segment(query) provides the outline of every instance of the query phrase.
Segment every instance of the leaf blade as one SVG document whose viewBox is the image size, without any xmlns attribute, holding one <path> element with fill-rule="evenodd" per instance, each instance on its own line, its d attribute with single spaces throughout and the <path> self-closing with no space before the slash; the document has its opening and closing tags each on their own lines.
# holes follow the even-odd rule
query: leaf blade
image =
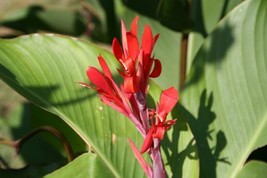
<svg viewBox="0 0 267 178">
<path fill-rule="evenodd" d="M 265 52 L 266 44 L 266 27 L 263 25 L 266 24 L 266 2 L 258 0 L 256 1 L 246 1 L 235 9 L 224 19 L 220 23 L 207 39 L 196 56 L 192 68 L 191 72 L 182 96 L 182 103 L 186 109 L 182 109 L 185 114 L 193 132 L 197 142 L 200 159 L 200 171 L 201 177 L 235 177 L 251 152 L 255 149 L 266 144 L 266 129 L 267 125 L 266 104 L 266 79 L 264 75 L 266 72 Z"/>
<path fill-rule="evenodd" d="M 0 75 L 2 79 L 30 100 L 41 107 L 57 115 L 73 128 L 83 139 L 87 144 L 91 146 L 111 172 L 114 177 L 130 177 L 135 175 L 143 177 L 144 173 L 136 161 L 132 153 L 128 144 L 127 137 L 129 137 L 135 141 L 141 143 L 141 137 L 129 120 L 102 104 L 93 91 L 81 87 L 75 82 L 84 81 L 89 81 L 86 77 L 86 70 L 89 65 L 98 66 L 97 57 L 100 53 L 106 58 L 111 68 L 115 71 L 116 65 L 114 57 L 107 52 L 87 42 L 78 40 L 74 38 L 65 37 L 49 34 L 42 35 L 37 34 L 30 36 L 26 36 L 11 40 L 1 40 L 0 55 L 1 66 Z M 131 165 L 131 171 L 123 169 L 124 164 Z M 117 138 L 113 143 L 112 139 L 114 136 Z M 116 123 L 118 119 L 120 124 Z"/>
</svg>

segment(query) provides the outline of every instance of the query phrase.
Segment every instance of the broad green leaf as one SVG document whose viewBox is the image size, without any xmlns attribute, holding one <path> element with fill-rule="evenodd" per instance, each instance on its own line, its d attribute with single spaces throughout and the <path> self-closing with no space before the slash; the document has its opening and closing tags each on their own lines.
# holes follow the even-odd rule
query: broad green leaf
<svg viewBox="0 0 267 178">
<path fill-rule="evenodd" d="M 228 13 L 235 7 L 244 1 L 246 0 L 230 0 L 232 1 L 226 0 L 224 4 L 223 10 L 221 14 L 221 17 L 224 17 Z"/>
<path fill-rule="evenodd" d="M 191 65 L 194 58 L 204 41 L 206 37 L 207 36 L 212 32 L 217 25 L 220 20 L 230 11 L 235 7 L 244 1 L 242 0 L 230 0 L 232 1 L 226 0 L 221 1 L 199 0 L 193 0 L 192 3 L 192 15 L 194 23 L 194 30 L 190 33 L 189 38 L 188 54 L 187 63 L 187 72 L 191 71 L 190 70 Z"/>
<path fill-rule="evenodd" d="M 167 132 L 167 134 L 161 144 L 162 148 L 163 158 L 167 164 L 165 167 L 169 177 L 180 178 L 199 178 L 199 160 L 197 151 L 196 147 L 196 143 L 190 129 L 188 125 L 176 108 L 173 112 L 173 118 L 178 118 L 177 122 L 172 129 Z"/>
<path fill-rule="evenodd" d="M 218 22 L 221 17 L 224 5 L 228 0 L 219 1 L 199 0 L 193 0 L 192 3 L 192 17 L 194 24 L 194 30 L 199 32 L 204 36 L 205 36 L 214 29 L 215 26 Z"/>
<path fill-rule="evenodd" d="M 263 162 L 259 161 L 249 161 L 242 169 L 239 173 L 237 177 L 238 178 L 252 178 L 250 177 L 257 178 L 265 178 L 267 174 L 267 164 Z"/>
<path fill-rule="evenodd" d="M 183 107 L 180 108 L 189 124 L 196 140 L 200 161 L 200 177 L 224 177 L 235 178 L 242 167 L 250 153 L 257 148 L 267 144 L 267 110 L 267 93 L 266 63 L 267 29 L 266 27 L 267 1 L 263 0 L 252 0 L 246 1 L 236 8 L 224 19 L 220 23 L 209 37 L 205 41 L 199 52 L 196 56 L 186 85 L 181 96 Z"/>
<path fill-rule="evenodd" d="M 112 173 L 109 172 L 109 171 L 103 164 L 99 159 L 99 157 L 91 153 L 85 153 L 77 158 L 73 161 L 65 166 L 57 170 L 52 173 L 45 176 L 45 178 L 64 178 L 73 177 L 78 178 L 95 177 L 99 177 L 103 178 L 107 177 L 107 178 L 111 177 Z"/>
<path fill-rule="evenodd" d="M 213 31 L 215 27 L 221 18 L 223 18 L 227 13 L 228 12 L 244 0 L 231 0 L 233 1 L 225 0 L 219 1 L 199 0 L 193 0 L 192 3 L 192 17 L 194 24 L 194 31 L 200 32 L 203 36 L 204 36 L 208 35 L 211 31 Z"/>
<path fill-rule="evenodd" d="M 77 82 L 88 82 L 86 75 L 86 70 L 88 66 L 98 66 L 97 57 L 100 53 L 106 58 L 111 68 L 115 71 L 116 65 L 115 59 L 110 53 L 99 48 L 90 43 L 73 38 L 47 34 L 42 35 L 38 34 L 28 36 L 24 36 L 11 40 L 0 40 L 0 75 L 2 79 L 17 91 L 37 105 L 57 115 L 73 128 L 87 144 L 99 157 L 99 158 L 111 173 L 110 177 L 143 177 L 144 173 L 134 157 L 128 143 L 128 138 L 132 138 L 139 148 L 141 144 L 141 136 L 136 130 L 131 122 L 120 114 L 114 111 L 102 104 L 95 92 L 89 89 L 81 87 Z"/>
</svg>

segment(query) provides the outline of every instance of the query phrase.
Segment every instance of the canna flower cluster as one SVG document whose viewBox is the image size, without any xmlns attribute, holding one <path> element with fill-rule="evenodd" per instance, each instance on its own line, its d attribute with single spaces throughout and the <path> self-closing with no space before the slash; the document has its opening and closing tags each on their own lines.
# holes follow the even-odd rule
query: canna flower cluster
<svg viewBox="0 0 267 178">
<path fill-rule="evenodd" d="M 160 152 L 160 147 L 159 140 L 162 140 L 166 131 L 177 121 L 175 120 L 167 120 L 167 116 L 175 106 L 178 100 L 178 91 L 172 87 L 163 91 L 161 94 L 159 102 L 155 109 L 146 107 L 146 98 L 149 87 L 148 82 L 149 78 L 155 78 L 160 76 L 162 69 L 161 62 L 152 55 L 152 52 L 155 44 L 159 37 L 159 34 L 153 36 L 152 32 L 149 26 L 145 25 L 141 40 L 138 39 L 138 17 L 136 17 L 131 24 L 131 29 L 127 32 L 124 22 L 121 22 L 122 40 L 122 45 L 115 37 L 112 44 L 113 53 L 122 68 L 117 70 L 123 78 L 123 83 L 118 86 L 115 82 L 108 66 L 101 54 L 98 58 L 102 71 L 101 73 L 96 67 L 88 67 L 87 72 L 86 71 L 88 78 L 92 84 L 80 83 L 82 85 L 98 92 L 101 101 L 124 115 L 130 119 L 144 138 L 144 142 L 140 151 L 130 139 L 129 142 L 135 156 L 141 165 L 148 177 L 165 177 L 165 171 Z M 152 167 L 143 159 L 142 154 L 146 152 L 149 153 L 153 163 Z"/>
</svg>

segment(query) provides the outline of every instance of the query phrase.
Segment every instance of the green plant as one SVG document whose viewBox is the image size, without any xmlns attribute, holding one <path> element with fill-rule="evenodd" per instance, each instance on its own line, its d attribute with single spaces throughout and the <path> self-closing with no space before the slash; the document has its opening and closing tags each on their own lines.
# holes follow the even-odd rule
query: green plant
<svg viewBox="0 0 267 178">
<path fill-rule="evenodd" d="M 145 23 L 149 24 L 154 33 L 160 33 L 161 37 L 154 49 L 155 57 L 161 60 L 162 66 L 162 76 L 150 82 L 150 88 L 147 97 L 147 104 L 153 107 L 160 96 L 161 90 L 173 86 L 180 91 L 180 101 L 171 112 L 172 118 L 177 118 L 176 124 L 167 133 L 161 143 L 161 152 L 168 177 L 244 177 L 252 174 L 264 178 L 266 171 L 266 163 L 256 160 L 247 162 L 249 155 L 255 150 L 266 145 L 266 130 L 267 124 L 266 109 L 267 97 L 266 58 L 266 22 L 267 2 L 263 0 L 240 0 L 213 2 L 206 0 L 201 1 L 195 0 L 189 1 L 183 0 L 169 1 L 146 1 L 149 5 L 135 6 L 140 1 L 122 1 L 129 7 L 155 19 L 140 16 L 139 28 L 143 28 Z M 99 5 L 96 1 L 88 1 L 84 7 L 91 16 L 91 22 L 95 23 L 97 31 L 89 29 L 91 35 L 83 39 L 47 33 L 37 33 L 12 39 L 0 39 L 0 76 L 2 80 L 27 99 L 44 110 L 38 110 L 35 119 L 40 121 L 43 114 L 49 112 L 46 119 L 48 125 L 56 120 L 63 120 L 76 137 L 81 140 L 81 148 L 76 148 L 76 144 L 69 143 L 75 151 L 77 158 L 69 163 L 65 162 L 56 166 L 29 167 L 18 171 L 6 170 L 0 170 L 0 175 L 12 177 L 16 176 L 77 177 L 144 177 L 145 173 L 134 156 L 128 141 L 130 137 L 138 149 L 142 147 L 143 139 L 132 123 L 123 116 L 105 105 L 98 98 L 95 92 L 81 87 L 78 83 L 87 81 L 86 72 L 88 66 L 99 66 L 97 59 L 100 53 L 106 61 L 116 81 L 121 83 L 121 78 L 115 70 L 120 67 L 115 57 L 108 51 L 86 40 L 102 41 L 111 42 L 106 24 L 113 22 L 114 27 L 113 34 L 119 32 L 117 19 L 123 18 L 127 27 L 136 14 L 117 2 L 111 6 L 107 6 L 103 0 Z M 1 25 L 16 30 L 15 24 L 26 16 L 21 16 L 15 22 L 14 17 L 2 20 Z M 46 15 L 40 15 L 41 10 L 23 9 L 42 19 Z M 90 8 L 99 9 L 96 16 Z M 53 24 L 44 30 L 53 31 Z M 58 25 L 56 29 L 64 29 L 60 24 L 52 23 Z M 32 31 L 16 29 L 21 32 L 27 33 Z M 38 170 L 38 175 L 34 175 L 32 170 Z M 143 157 L 151 165 L 149 157 Z M 78 30 L 73 35 L 81 36 Z M 108 11 L 107 7 L 117 7 Z M 85 26 L 87 21 L 80 21 Z M 165 27 L 161 26 L 157 21 L 161 22 Z M 77 13 L 77 8 L 71 12 Z M 71 140 L 71 135 L 65 137 Z M 166 27 L 176 31 L 169 31 Z M 63 133 L 66 128 L 61 129 Z M 62 164 L 66 165 L 60 168 Z"/>
</svg>

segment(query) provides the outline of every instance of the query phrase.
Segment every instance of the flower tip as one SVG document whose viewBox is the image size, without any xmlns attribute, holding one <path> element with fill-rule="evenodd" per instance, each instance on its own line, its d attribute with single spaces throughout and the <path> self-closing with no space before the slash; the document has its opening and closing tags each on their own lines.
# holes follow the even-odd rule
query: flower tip
<svg viewBox="0 0 267 178">
<path fill-rule="evenodd" d="M 137 34 L 138 28 L 138 24 L 139 16 L 136 16 L 132 22 L 131 26 L 131 30 L 136 36 Z"/>
<path fill-rule="evenodd" d="M 167 89 L 162 92 L 160 97 L 159 108 L 159 113 L 164 117 L 166 117 L 168 113 L 172 110 L 178 101 L 179 97 L 178 95 L 178 91 L 173 87 L 171 87 Z"/>
<path fill-rule="evenodd" d="M 81 82 L 77 82 L 80 86 L 84 87 L 91 88 L 87 83 Z"/>
<path fill-rule="evenodd" d="M 140 154 L 142 154 L 146 152 L 149 148 L 150 147 L 146 148 L 143 148 L 143 146 L 140 152 Z"/>
<path fill-rule="evenodd" d="M 170 97 L 176 100 L 177 102 L 179 98 L 178 94 L 178 90 L 177 90 L 173 87 L 171 87 L 167 89 L 162 92 L 163 95 Z"/>
<path fill-rule="evenodd" d="M 143 145 L 140 151 L 140 154 L 142 154 L 149 150 L 150 146 L 151 145 L 147 146 Z"/>
<path fill-rule="evenodd" d="M 147 134 L 144 140 L 144 142 L 141 149 L 140 153 L 142 154 L 146 152 L 151 146 L 153 141 L 153 137 L 152 136 L 154 131 L 154 127 L 152 127 Z"/>
</svg>

